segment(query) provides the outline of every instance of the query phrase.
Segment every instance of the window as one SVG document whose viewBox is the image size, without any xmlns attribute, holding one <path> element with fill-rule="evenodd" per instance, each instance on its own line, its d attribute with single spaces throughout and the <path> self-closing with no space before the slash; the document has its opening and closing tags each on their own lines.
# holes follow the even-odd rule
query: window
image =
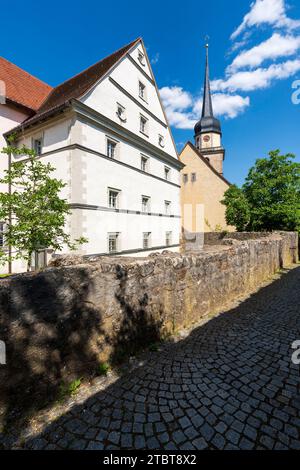
<svg viewBox="0 0 300 470">
<path fill-rule="evenodd" d="M 117 104 L 117 111 L 116 113 L 119 118 L 122 122 L 126 122 L 126 116 L 125 107 L 121 105 L 118 102 Z"/>
<path fill-rule="evenodd" d="M 118 209 L 119 207 L 119 198 L 120 190 L 110 189 L 108 191 L 108 204 L 110 208 Z"/>
<path fill-rule="evenodd" d="M 170 214 L 171 202 L 169 201 L 165 201 L 165 214 L 168 215 Z"/>
<path fill-rule="evenodd" d="M 3 247 L 4 245 L 4 236 L 5 224 L 2 222 L 0 222 L 0 247 Z"/>
<path fill-rule="evenodd" d="M 41 155 L 42 151 L 42 139 L 40 138 L 38 139 L 34 139 L 33 142 L 33 150 L 35 151 L 36 155 Z"/>
<path fill-rule="evenodd" d="M 183 182 L 186 183 L 188 182 L 188 174 L 183 174 Z"/>
<path fill-rule="evenodd" d="M 172 233 L 171 231 L 167 231 L 166 234 L 166 246 L 170 246 L 172 242 Z"/>
<path fill-rule="evenodd" d="M 196 181 L 196 173 L 192 173 L 191 176 L 191 181 L 194 182 Z"/>
<path fill-rule="evenodd" d="M 146 196 L 142 196 L 142 212 L 149 212 L 150 210 L 150 197 Z"/>
<path fill-rule="evenodd" d="M 108 249 L 109 253 L 116 253 L 118 250 L 119 252 L 119 233 L 109 233 L 108 236 Z"/>
<path fill-rule="evenodd" d="M 148 170 L 148 162 L 149 158 L 142 155 L 141 158 L 141 170 L 145 172 L 149 171 Z"/>
<path fill-rule="evenodd" d="M 113 141 L 114 140 L 107 139 L 107 156 L 113 159 L 116 158 L 117 154 L 117 142 Z"/>
<path fill-rule="evenodd" d="M 150 241 L 151 233 L 149 232 L 144 232 L 143 235 L 143 249 L 146 249 L 150 248 Z"/>
<path fill-rule="evenodd" d="M 145 57 L 142 51 L 138 50 L 138 59 L 141 65 L 145 66 L 145 62 L 144 59 Z"/>
<path fill-rule="evenodd" d="M 170 168 L 165 166 L 164 169 L 164 174 L 165 180 L 169 180 L 170 178 Z"/>
<path fill-rule="evenodd" d="M 140 132 L 146 135 L 148 134 L 148 119 L 141 115 L 140 118 Z"/>
<path fill-rule="evenodd" d="M 143 83 L 139 81 L 139 97 L 143 99 L 144 100 L 146 100 L 146 87 Z"/>
<path fill-rule="evenodd" d="M 165 145 L 164 136 L 163 136 L 159 134 L 158 138 L 158 142 L 161 147 L 164 147 Z"/>
</svg>

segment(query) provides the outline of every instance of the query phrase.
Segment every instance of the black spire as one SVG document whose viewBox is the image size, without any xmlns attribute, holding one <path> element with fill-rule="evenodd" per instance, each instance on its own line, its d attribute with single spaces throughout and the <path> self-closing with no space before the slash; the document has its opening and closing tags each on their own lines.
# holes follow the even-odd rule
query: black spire
<svg viewBox="0 0 300 470">
<path fill-rule="evenodd" d="M 203 100 L 202 113 L 202 117 L 213 117 L 213 111 L 211 95 L 210 87 L 209 72 L 209 64 L 208 51 L 209 45 L 207 44 L 205 45 L 206 51 L 206 63 L 205 70 L 204 89 Z"/>
<path fill-rule="evenodd" d="M 209 45 L 207 44 L 205 45 L 206 51 L 206 61 L 205 70 L 204 87 L 203 98 L 202 113 L 201 118 L 196 124 L 194 128 L 195 132 L 195 136 L 204 133 L 209 132 L 213 132 L 221 134 L 221 126 L 219 120 L 214 117 L 213 112 L 212 100 L 211 95 L 209 73 L 209 62 L 208 51 Z"/>
</svg>

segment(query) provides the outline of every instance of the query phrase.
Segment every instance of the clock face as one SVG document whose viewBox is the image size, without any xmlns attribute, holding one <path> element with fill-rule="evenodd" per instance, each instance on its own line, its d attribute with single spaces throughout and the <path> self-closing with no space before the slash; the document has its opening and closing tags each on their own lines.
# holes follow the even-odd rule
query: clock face
<svg viewBox="0 0 300 470">
<path fill-rule="evenodd" d="M 209 135 L 205 135 L 203 138 L 203 139 L 205 142 L 209 142 L 210 140 L 210 136 Z"/>
</svg>

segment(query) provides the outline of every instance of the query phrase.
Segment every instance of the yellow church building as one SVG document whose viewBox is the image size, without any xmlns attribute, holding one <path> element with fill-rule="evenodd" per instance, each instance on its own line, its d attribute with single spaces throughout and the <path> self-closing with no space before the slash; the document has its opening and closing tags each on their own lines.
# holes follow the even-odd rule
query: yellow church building
<svg viewBox="0 0 300 470">
<path fill-rule="evenodd" d="M 229 188 L 230 184 L 223 176 L 223 163 L 225 155 L 225 150 L 222 145 L 222 134 L 220 121 L 214 117 L 210 87 L 209 72 L 208 45 L 206 45 L 206 59 L 202 113 L 200 120 L 197 122 L 194 128 L 195 133 L 194 138 L 195 143 L 187 142 L 179 156 L 180 161 L 185 165 L 181 172 L 181 196 L 182 226 L 184 238 L 189 239 L 192 235 L 199 234 L 199 240 L 203 239 L 204 232 L 210 232 L 226 230 L 233 230 L 233 227 L 227 226 L 225 218 L 225 206 L 221 204 L 225 191 Z"/>
</svg>

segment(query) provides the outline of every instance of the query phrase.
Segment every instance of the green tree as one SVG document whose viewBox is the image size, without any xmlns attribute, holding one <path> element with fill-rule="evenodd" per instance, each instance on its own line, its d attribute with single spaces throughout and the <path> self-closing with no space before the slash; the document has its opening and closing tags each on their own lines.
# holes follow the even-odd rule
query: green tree
<svg viewBox="0 0 300 470">
<path fill-rule="evenodd" d="M 0 192 L 0 220 L 5 222 L 5 245 L 11 247 L 11 250 L 0 250 L 0 260 L 2 264 L 21 258 L 27 260 L 27 270 L 30 269 L 32 254 L 38 250 L 48 248 L 60 251 L 65 245 L 72 250 L 88 240 L 82 237 L 71 242 L 70 235 L 65 232 L 66 217 L 71 213 L 67 201 L 60 197 L 60 192 L 66 186 L 62 181 L 50 176 L 55 169 L 49 164 L 42 163 L 37 157 L 34 151 L 25 147 L 19 148 L 10 145 L 2 149 L 2 153 L 6 154 L 11 161 L 12 155 L 23 157 L 21 161 L 13 161 L 5 172 L 4 177 L 0 179 L 1 183 L 9 186 L 9 192 Z"/>
<path fill-rule="evenodd" d="M 228 224 L 235 225 L 238 230 L 255 231 L 290 230 L 296 230 L 300 231 L 300 164 L 292 160 L 296 157 L 292 154 L 281 155 L 279 150 L 269 152 L 269 158 L 258 159 L 255 164 L 250 170 L 244 184 L 241 189 L 234 186 L 230 187 L 226 192 L 222 202 L 226 207 L 226 220 Z"/>
<path fill-rule="evenodd" d="M 226 211 L 225 215 L 227 224 L 235 226 L 238 231 L 243 231 L 247 230 L 248 225 L 250 221 L 250 208 L 247 200 L 242 190 L 235 185 L 231 185 L 225 193 L 223 198 L 222 204 L 226 205 Z"/>
</svg>

